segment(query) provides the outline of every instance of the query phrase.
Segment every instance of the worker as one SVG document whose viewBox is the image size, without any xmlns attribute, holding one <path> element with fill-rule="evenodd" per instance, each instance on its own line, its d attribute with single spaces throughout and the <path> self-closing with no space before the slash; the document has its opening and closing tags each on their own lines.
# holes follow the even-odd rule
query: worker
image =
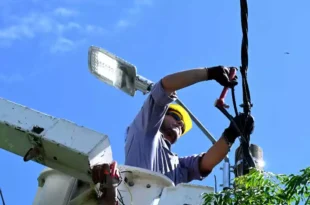
<svg viewBox="0 0 310 205">
<path fill-rule="evenodd" d="M 224 131 L 220 139 L 206 152 L 184 157 L 180 157 L 171 151 L 171 145 L 175 144 L 179 138 L 187 133 L 192 127 L 192 122 L 188 113 L 180 106 L 173 103 L 177 98 L 176 91 L 199 82 L 213 80 L 217 81 L 220 85 L 231 87 L 237 85 L 237 77 L 229 81 L 229 71 L 231 67 L 217 66 L 206 68 L 198 68 L 184 71 L 168 75 L 153 85 L 151 90 L 141 109 L 127 129 L 125 145 L 125 165 L 138 167 L 161 173 L 165 175 L 173 181 L 175 185 L 182 183 L 187 183 L 193 180 L 202 180 L 210 174 L 215 166 L 222 161 L 227 154 L 231 146 L 239 135 L 239 133 L 231 123 Z M 238 123 L 244 121 L 244 114 L 234 118 Z M 253 123 L 247 129 L 253 130 Z"/>
</svg>

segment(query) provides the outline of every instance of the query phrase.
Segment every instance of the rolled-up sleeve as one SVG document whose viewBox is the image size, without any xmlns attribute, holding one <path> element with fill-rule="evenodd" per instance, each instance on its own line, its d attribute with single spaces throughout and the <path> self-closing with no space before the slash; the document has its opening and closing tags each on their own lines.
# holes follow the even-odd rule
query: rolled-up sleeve
<svg viewBox="0 0 310 205">
<path fill-rule="evenodd" d="M 166 106 L 176 100 L 176 98 L 177 98 L 175 93 L 171 94 L 167 93 L 164 89 L 162 83 L 162 81 L 159 81 L 153 86 L 150 93 L 150 97 L 154 100 L 155 104 L 159 106 Z"/>
<path fill-rule="evenodd" d="M 177 96 L 173 94 L 169 95 L 164 89 L 162 83 L 162 81 L 158 81 L 152 88 L 149 95 L 145 101 L 140 111 L 137 115 L 134 120 L 134 124 L 135 128 L 139 130 L 143 130 L 144 133 L 150 133 L 154 132 L 154 136 L 156 131 L 158 131 L 163 120 L 165 114 L 168 108 L 169 104 L 176 100 Z M 151 136 L 153 135 L 149 135 L 147 136 Z"/>
<path fill-rule="evenodd" d="M 210 172 L 205 173 L 201 173 L 200 170 L 199 166 L 201 158 L 205 154 L 203 153 L 199 154 L 190 156 L 183 157 L 179 157 L 179 161 L 182 168 L 186 170 L 186 175 L 187 179 L 183 181 L 185 181 L 187 183 L 193 180 L 202 180 L 210 174 Z"/>
<path fill-rule="evenodd" d="M 154 165 L 153 162 L 156 157 L 155 155 L 156 143 L 158 143 L 158 139 L 161 135 L 157 134 L 163 121 L 165 114 L 168 109 L 170 103 L 176 99 L 176 95 L 169 95 L 165 90 L 162 85 L 161 81 L 158 81 L 152 88 L 147 98 L 144 102 L 142 107 L 131 124 L 128 128 L 126 133 L 125 142 L 125 151 L 126 155 L 125 162 L 126 165 L 136 166 L 152 170 Z"/>
</svg>

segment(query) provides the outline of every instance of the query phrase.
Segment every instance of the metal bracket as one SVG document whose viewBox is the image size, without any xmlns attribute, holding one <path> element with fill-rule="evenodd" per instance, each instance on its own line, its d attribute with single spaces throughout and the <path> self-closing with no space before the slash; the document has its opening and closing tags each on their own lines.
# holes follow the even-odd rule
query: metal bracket
<svg viewBox="0 0 310 205">
<path fill-rule="evenodd" d="M 41 139 L 33 134 L 28 133 L 27 136 L 29 140 L 29 142 L 34 146 L 28 150 L 23 158 L 24 161 L 27 162 L 30 160 L 33 160 L 41 164 L 44 162 L 44 155 L 43 157 L 44 152 Z M 36 132 L 36 134 L 40 134 L 44 129 L 38 126 L 34 126 L 31 131 L 34 132 Z M 38 130 L 43 130 L 39 132 Z"/>
</svg>

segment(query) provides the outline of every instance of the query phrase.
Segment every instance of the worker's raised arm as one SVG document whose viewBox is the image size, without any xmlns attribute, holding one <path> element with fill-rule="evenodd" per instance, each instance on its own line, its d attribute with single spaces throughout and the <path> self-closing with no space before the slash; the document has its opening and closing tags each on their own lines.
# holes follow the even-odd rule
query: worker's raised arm
<svg viewBox="0 0 310 205">
<path fill-rule="evenodd" d="M 215 66 L 217 67 L 203 68 L 198 68 L 179 72 L 169 75 L 168 75 L 162 79 L 162 83 L 165 90 L 169 93 L 173 92 L 192 85 L 199 82 L 210 80 L 215 80 L 223 86 L 230 86 L 235 85 L 238 83 L 235 79 L 232 81 L 229 80 L 229 70 L 227 67 L 221 66 Z"/>
<path fill-rule="evenodd" d="M 171 93 L 176 91 L 194 84 L 199 82 L 208 80 L 208 69 L 202 68 L 198 68 L 194 69 L 183 71 L 168 75 L 162 79 L 162 85 L 166 92 Z"/>
<path fill-rule="evenodd" d="M 236 129 L 231 123 L 228 128 L 225 129 L 222 136 L 207 152 L 196 155 L 189 156 L 183 157 L 179 157 L 181 167 L 182 177 L 179 182 L 187 183 L 193 180 L 202 180 L 211 173 L 215 166 L 223 160 L 227 154 L 231 146 L 235 141 L 238 136 L 240 135 Z M 249 117 L 247 125 L 245 129 L 246 132 L 252 133 L 254 129 L 254 119 Z M 239 116 L 234 118 L 236 123 L 238 124 L 240 128 L 243 128 L 242 124 L 245 120 L 245 114 L 240 114 Z"/>
<path fill-rule="evenodd" d="M 177 98 L 176 91 L 194 84 L 202 81 L 211 80 L 215 80 L 224 86 L 229 86 L 237 82 L 235 81 L 230 82 L 228 77 L 229 69 L 220 65 L 215 67 L 207 68 L 199 68 L 183 71 L 168 75 L 155 84 L 152 88 L 148 97 L 145 101 L 141 109 L 135 118 L 129 129 L 134 129 L 134 131 L 138 131 L 144 134 L 139 137 L 155 137 L 155 135 L 159 129 L 169 105 L 171 103 Z"/>
<path fill-rule="evenodd" d="M 205 153 L 201 159 L 200 164 L 200 171 L 203 173 L 207 172 L 211 172 L 215 166 L 221 162 L 227 154 L 232 144 L 235 142 L 236 138 L 240 136 L 240 134 L 231 122 L 229 126 L 223 133 L 221 138 Z M 251 116 L 247 121 L 246 127 L 244 129 L 244 123 L 246 118 L 244 114 L 239 114 L 238 116 L 234 118 L 234 120 L 238 125 L 238 126 L 241 130 L 245 130 L 246 133 L 252 133 L 254 129 L 254 118 Z"/>
</svg>

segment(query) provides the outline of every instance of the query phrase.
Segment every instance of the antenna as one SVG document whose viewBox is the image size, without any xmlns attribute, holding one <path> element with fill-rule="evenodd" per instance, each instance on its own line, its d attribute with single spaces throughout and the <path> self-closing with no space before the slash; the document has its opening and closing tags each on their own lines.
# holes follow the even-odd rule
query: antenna
<svg viewBox="0 0 310 205">
<path fill-rule="evenodd" d="M 217 192 L 217 179 L 215 174 L 214 177 L 215 185 L 214 188 L 216 194 Z"/>
</svg>

